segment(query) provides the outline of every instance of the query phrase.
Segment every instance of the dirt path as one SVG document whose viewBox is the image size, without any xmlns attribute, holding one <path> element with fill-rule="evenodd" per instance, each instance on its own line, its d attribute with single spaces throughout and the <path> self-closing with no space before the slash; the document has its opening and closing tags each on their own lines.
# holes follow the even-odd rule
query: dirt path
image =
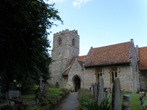
<svg viewBox="0 0 147 110">
<path fill-rule="evenodd" d="M 77 110 L 78 104 L 78 92 L 73 92 L 69 94 L 66 98 L 67 99 L 64 99 L 58 109 L 59 110 Z"/>
</svg>

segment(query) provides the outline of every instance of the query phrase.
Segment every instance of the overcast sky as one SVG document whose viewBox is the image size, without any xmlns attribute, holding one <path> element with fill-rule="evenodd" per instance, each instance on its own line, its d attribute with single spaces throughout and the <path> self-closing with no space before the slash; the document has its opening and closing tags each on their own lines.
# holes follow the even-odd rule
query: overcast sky
<svg viewBox="0 0 147 110">
<path fill-rule="evenodd" d="M 117 43 L 126 42 L 130 41 L 130 39 L 134 39 L 134 43 L 140 47 L 147 46 L 147 0 L 49 0 L 51 4 L 52 3 L 55 3 L 55 8 L 58 9 L 60 17 L 61 17 L 64 22 L 63 26 L 60 22 L 54 22 L 58 24 L 58 26 L 56 27 L 51 28 L 52 33 L 58 32 L 66 29 L 73 30 L 78 30 L 78 33 L 80 37 L 80 55 L 86 55 L 90 48 L 93 47 L 98 47 L 115 44 Z M 49 36 L 50 41 L 52 42 L 53 38 L 53 34 Z"/>
</svg>

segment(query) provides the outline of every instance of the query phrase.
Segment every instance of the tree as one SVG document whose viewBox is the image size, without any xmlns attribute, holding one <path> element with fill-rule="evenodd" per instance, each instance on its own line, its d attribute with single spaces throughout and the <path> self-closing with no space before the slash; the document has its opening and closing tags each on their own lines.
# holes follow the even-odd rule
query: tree
<svg viewBox="0 0 147 110">
<path fill-rule="evenodd" d="M 49 42 L 47 38 L 48 34 L 47 29 L 50 29 L 54 23 L 55 19 L 56 20 L 63 22 L 58 14 L 58 10 L 54 9 L 54 4 L 48 4 L 43 1 L 43 0 L 1 0 L 0 7 L 0 46 L 1 50 L 0 65 L 0 74 L 2 78 L 6 85 L 5 88 L 8 89 L 8 84 L 14 80 L 15 78 L 19 84 L 23 85 L 32 84 L 41 75 L 46 79 L 48 78 L 49 71 L 48 67 L 51 60 L 48 53 L 48 48 L 50 47 Z"/>
</svg>

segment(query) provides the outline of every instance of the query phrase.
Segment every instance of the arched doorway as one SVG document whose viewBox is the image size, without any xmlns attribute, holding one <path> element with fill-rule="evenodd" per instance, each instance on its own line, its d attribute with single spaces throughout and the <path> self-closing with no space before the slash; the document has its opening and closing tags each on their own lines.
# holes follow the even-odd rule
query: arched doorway
<svg viewBox="0 0 147 110">
<path fill-rule="evenodd" d="M 77 75 L 73 77 L 74 89 L 76 93 L 81 87 L 81 80 Z"/>
</svg>

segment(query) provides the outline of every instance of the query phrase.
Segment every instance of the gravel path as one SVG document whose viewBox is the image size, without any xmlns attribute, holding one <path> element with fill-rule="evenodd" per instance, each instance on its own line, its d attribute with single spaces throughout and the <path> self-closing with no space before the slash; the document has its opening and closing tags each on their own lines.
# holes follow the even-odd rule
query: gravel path
<svg viewBox="0 0 147 110">
<path fill-rule="evenodd" d="M 77 110 L 78 104 L 78 92 L 73 92 L 69 94 L 62 102 L 58 109 L 59 110 Z"/>
</svg>

